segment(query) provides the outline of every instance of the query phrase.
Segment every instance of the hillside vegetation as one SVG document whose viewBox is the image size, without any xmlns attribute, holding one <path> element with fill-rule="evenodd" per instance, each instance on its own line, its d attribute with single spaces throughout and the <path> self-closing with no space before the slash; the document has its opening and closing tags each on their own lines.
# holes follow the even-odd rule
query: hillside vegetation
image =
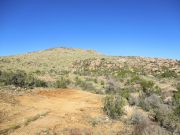
<svg viewBox="0 0 180 135">
<path fill-rule="evenodd" d="M 102 55 L 92 50 L 86 50 L 67 48 L 52 48 L 50 49 L 49 49 L 41 51 L 29 53 L 21 55 L 14 56 L 2 57 L 0 59 L 0 65 L 1 69 L 16 70 L 18 69 L 27 71 L 28 72 L 36 72 L 40 71 L 49 73 L 52 70 L 57 71 L 66 70 L 70 69 L 73 62 L 77 60 L 81 60 L 89 58 L 97 57 L 101 57 Z"/>
<path fill-rule="evenodd" d="M 180 60 L 157 58 L 134 57 L 108 56 L 104 55 L 91 50 L 85 50 L 69 48 L 55 48 L 50 49 L 21 55 L 4 57 L 0 57 L 0 87 L 2 92 L 7 91 L 10 93 L 14 93 L 14 91 L 23 92 L 28 92 L 37 87 L 50 88 L 72 88 L 84 90 L 93 93 L 101 95 L 104 98 L 102 102 L 102 111 L 113 121 L 121 123 L 123 122 L 129 129 L 123 129 L 129 131 L 121 133 L 118 129 L 111 134 L 121 134 L 138 135 L 180 135 Z M 99 121 L 94 121 L 92 125 L 98 125 Z"/>
</svg>

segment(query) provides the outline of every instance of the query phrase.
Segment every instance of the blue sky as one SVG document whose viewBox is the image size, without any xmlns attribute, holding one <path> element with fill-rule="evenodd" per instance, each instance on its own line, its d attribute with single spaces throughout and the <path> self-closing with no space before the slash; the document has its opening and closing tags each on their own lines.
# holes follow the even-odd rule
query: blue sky
<svg viewBox="0 0 180 135">
<path fill-rule="evenodd" d="M 87 49 L 93 49 L 106 54 L 111 55 L 140 56 L 161 57 L 177 59 L 180 59 L 180 0 L 0 0 L 0 54 L 1 56 L 18 54 L 55 47 L 61 47 L 59 46 Z"/>
</svg>

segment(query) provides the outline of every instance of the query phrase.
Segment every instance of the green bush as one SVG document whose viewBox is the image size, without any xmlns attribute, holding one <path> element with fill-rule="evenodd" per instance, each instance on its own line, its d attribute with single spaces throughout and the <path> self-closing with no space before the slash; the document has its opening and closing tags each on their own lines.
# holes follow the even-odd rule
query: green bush
<svg viewBox="0 0 180 135">
<path fill-rule="evenodd" d="M 38 87 L 48 87 L 47 83 L 46 82 L 42 80 L 34 79 L 34 81 L 35 85 L 33 86 Z"/>
<path fill-rule="evenodd" d="M 174 104 L 180 104 L 180 92 L 176 92 L 174 95 L 173 100 L 174 100 Z"/>
<path fill-rule="evenodd" d="M 101 85 L 104 85 L 105 84 L 103 80 L 101 80 Z"/>
<path fill-rule="evenodd" d="M 180 93 L 180 83 L 178 83 L 176 87 L 176 88 Z"/>
<path fill-rule="evenodd" d="M 75 80 L 75 85 L 80 87 L 84 90 L 93 91 L 91 92 L 96 92 L 97 90 L 94 84 L 95 82 L 94 81 L 95 79 L 88 78 L 85 80 L 81 80 L 80 78 L 76 77 Z"/>
<path fill-rule="evenodd" d="M 17 70 L 19 71 L 13 72 L 9 72 L 1 71 L 0 77 L 0 81 L 4 83 L 4 85 L 14 85 L 20 87 L 26 86 L 25 85 L 25 81 L 27 77 L 27 74 L 23 71 Z"/>
<path fill-rule="evenodd" d="M 160 77 L 165 78 L 177 78 L 178 76 L 176 72 L 168 69 L 169 68 L 165 68 L 163 72 L 163 73 L 160 74 Z"/>
<path fill-rule="evenodd" d="M 10 79 L 12 72 L 8 72 L 2 71 L 0 73 L 0 82 L 5 85 L 9 85 L 10 83 Z"/>
<path fill-rule="evenodd" d="M 14 72 L 7 72 L 3 71 L 3 73 L 1 70 L 0 77 L 0 82 L 4 84 L 5 85 L 13 85 L 17 87 L 27 88 L 42 87 L 47 87 L 47 83 L 41 80 L 37 79 L 31 75 L 21 70 L 18 70 Z"/>
<path fill-rule="evenodd" d="M 121 89 L 119 92 L 120 95 L 126 99 L 129 100 L 130 94 L 129 90 L 127 89 Z"/>
<path fill-rule="evenodd" d="M 82 81 L 77 75 L 75 78 L 75 84 L 76 86 L 81 85 Z"/>
<path fill-rule="evenodd" d="M 173 98 L 174 112 L 176 116 L 180 118 L 180 83 L 178 83 L 176 88 L 177 88 L 178 91 L 175 93 L 174 94 Z"/>
<path fill-rule="evenodd" d="M 140 83 L 141 86 L 143 91 L 144 92 L 149 95 L 150 94 L 152 93 L 154 85 L 154 82 L 150 81 L 142 80 Z"/>
<path fill-rule="evenodd" d="M 140 83 L 141 79 L 139 76 L 136 75 L 134 76 L 129 80 L 128 80 L 127 84 L 129 84 L 136 83 L 134 84 Z"/>
<path fill-rule="evenodd" d="M 104 100 L 104 105 L 103 110 L 107 115 L 113 119 L 116 119 L 123 115 L 123 106 L 125 105 L 125 101 L 124 100 L 121 96 L 115 95 L 116 96 L 110 95 L 109 95 L 105 97 Z"/>
<path fill-rule="evenodd" d="M 180 119 L 180 104 L 179 104 L 175 107 L 174 111 L 175 115 L 179 117 Z"/>
<path fill-rule="evenodd" d="M 118 71 L 117 76 L 117 77 L 122 78 L 127 78 L 129 76 L 133 76 L 137 73 L 130 71 L 132 70 L 126 69 L 122 69 Z"/>
<path fill-rule="evenodd" d="M 15 71 L 17 72 L 13 73 L 10 79 L 10 83 L 14 85 L 19 87 L 23 87 L 26 86 L 26 81 L 25 83 L 27 76 L 27 74 L 23 71 Z"/>
<path fill-rule="evenodd" d="M 153 81 L 149 81 L 142 79 L 140 82 L 140 84 L 144 93 L 148 96 L 152 95 L 153 93 L 160 94 L 161 93 L 161 89 L 156 85 L 155 84 Z"/>
<path fill-rule="evenodd" d="M 173 103 L 175 106 L 180 104 L 180 83 L 178 83 L 176 87 L 177 88 L 177 92 L 174 93 L 173 99 Z"/>
<path fill-rule="evenodd" d="M 57 88 L 67 88 L 68 84 L 69 86 L 70 81 L 69 80 L 62 77 L 61 78 L 61 79 L 56 81 L 55 86 Z"/>
</svg>

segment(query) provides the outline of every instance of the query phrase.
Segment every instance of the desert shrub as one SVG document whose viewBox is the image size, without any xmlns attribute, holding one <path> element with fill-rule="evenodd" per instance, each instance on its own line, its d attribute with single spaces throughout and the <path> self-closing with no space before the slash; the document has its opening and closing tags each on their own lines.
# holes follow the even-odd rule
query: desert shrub
<svg viewBox="0 0 180 135">
<path fill-rule="evenodd" d="M 170 132 L 172 133 L 176 129 L 177 125 L 180 121 L 179 117 L 178 113 L 179 114 L 178 108 L 174 110 L 172 106 L 169 106 L 165 104 L 164 105 L 162 99 L 157 95 L 154 94 L 148 97 L 142 98 L 141 99 L 139 105 L 139 106 L 145 110 L 150 112 L 150 115 L 153 120 L 159 123 L 159 125 L 165 128 Z"/>
<path fill-rule="evenodd" d="M 75 84 L 76 86 L 81 85 L 82 81 L 77 75 L 75 78 Z"/>
<path fill-rule="evenodd" d="M 0 78 L 0 82 L 4 84 L 5 85 L 13 85 L 17 87 L 27 88 L 42 87 L 47 87 L 47 83 L 43 81 L 36 78 L 30 74 L 28 74 L 25 72 L 21 70 L 18 70 L 14 72 L 1 72 Z"/>
<path fill-rule="evenodd" d="M 176 88 L 180 93 L 180 83 L 178 83 L 176 87 Z"/>
<path fill-rule="evenodd" d="M 174 115 L 179 118 L 179 123 L 180 121 L 180 83 L 178 83 L 177 86 L 177 91 L 178 92 L 174 93 L 173 100 L 174 111 Z"/>
<path fill-rule="evenodd" d="M 11 72 L 9 72 L 1 71 L 0 74 L 0 81 L 2 84 L 9 85 L 10 83 L 10 78 Z"/>
<path fill-rule="evenodd" d="M 109 95 L 104 98 L 104 103 L 103 110 L 107 115 L 113 119 L 116 119 L 123 115 L 123 107 L 125 104 L 124 98 L 120 97 L 122 96 L 114 95 L 115 96 L 111 95 Z"/>
<path fill-rule="evenodd" d="M 83 81 L 80 86 L 83 90 L 94 91 L 96 91 L 96 87 L 94 86 L 93 82 L 89 81 Z"/>
<path fill-rule="evenodd" d="M 94 81 L 94 83 L 98 83 L 98 82 L 96 78 L 92 81 Z"/>
<path fill-rule="evenodd" d="M 134 76 L 126 82 L 128 83 L 126 84 L 133 84 L 133 83 L 137 84 L 141 82 L 141 78 L 138 76 L 136 75 Z"/>
<path fill-rule="evenodd" d="M 146 124 L 140 123 L 142 124 L 138 124 L 134 126 L 134 130 L 132 135 L 172 135 L 172 134 L 163 128 L 162 128 L 156 124 L 150 123 L 152 124 Z"/>
<path fill-rule="evenodd" d="M 148 81 L 143 79 L 140 81 L 140 84 L 144 93 L 148 96 L 149 96 L 154 93 L 159 94 L 160 94 L 161 90 L 157 85 L 154 85 L 156 84 L 152 81 Z"/>
<path fill-rule="evenodd" d="M 173 97 L 173 100 L 174 104 L 180 104 L 180 91 L 179 91 L 175 93 Z"/>
<path fill-rule="evenodd" d="M 164 68 L 162 74 L 161 72 L 160 77 L 165 78 L 177 78 L 178 76 L 176 72 L 171 70 L 167 68 Z"/>
<path fill-rule="evenodd" d="M 129 76 L 133 76 L 137 73 L 131 71 L 131 70 L 126 69 L 122 69 L 118 71 L 117 76 L 117 77 L 121 78 L 125 78 Z"/>
<path fill-rule="evenodd" d="M 148 125 L 146 125 L 142 123 L 140 124 L 138 124 L 134 126 L 134 130 L 132 134 L 133 135 L 145 135 L 144 132 L 144 131 L 147 126 Z"/>
<path fill-rule="evenodd" d="M 104 85 L 105 84 L 103 80 L 101 80 L 100 84 L 101 82 L 101 85 Z"/>
<path fill-rule="evenodd" d="M 130 105 L 134 105 L 138 106 L 140 102 L 140 97 L 139 96 L 135 96 L 131 94 L 130 95 L 128 101 L 128 102 Z"/>
<path fill-rule="evenodd" d="M 25 78 L 24 82 L 25 82 L 23 86 L 20 87 L 24 87 L 29 88 L 40 87 L 48 87 L 47 82 L 46 82 L 42 80 L 40 80 L 32 76 L 33 75 L 29 75 Z"/>
<path fill-rule="evenodd" d="M 180 104 L 179 104 L 175 107 L 174 111 L 175 115 L 178 115 L 176 116 L 180 118 Z"/>
<path fill-rule="evenodd" d="M 180 120 L 179 117 L 174 114 L 173 110 L 166 105 L 162 104 L 159 107 L 153 110 L 154 112 L 154 117 L 157 122 L 163 127 L 165 128 L 172 133 L 177 129 L 178 125 L 179 122 L 180 124 Z"/>
<path fill-rule="evenodd" d="M 14 73 L 13 73 L 10 79 L 10 83 L 16 86 L 20 87 L 24 87 L 26 85 L 25 80 L 26 82 L 27 74 L 23 71 L 18 71 Z"/>
<path fill-rule="evenodd" d="M 156 94 L 152 94 L 151 96 L 145 98 L 141 98 L 139 105 L 140 107 L 147 111 L 148 111 L 155 108 L 159 107 L 162 103 L 162 99 L 157 95 Z"/>
<path fill-rule="evenodd" d="M 142 113 L 143 112 L 137 111 L 133 112 L 133 113 L 130 120 L 132 124 L 137 124 L 135 125 L 140 124 L 147 124 L 148 120 Z"/>
<path fill-rule="evenodd" d="M 38 87 L 48 87 L 47 82 L 43 81 L 44 80 L 34 79 L 34 83 L 35 85 L 33 86 Z M 30 83 L 31 83 L 31 82 L 30 81 Z"/>
<path fill-rule="evenodd" d="M 93 126 L 91 127 L 95 127 L 99 124 L 103 124 L 105 122 L 106 118 L 102 117 L 98 117 L 100 116 L 96 117 L 90 117 L 89 121 L 88 122 Z"/>
<path fill-rule="evenodd" d="M 144 92 L 148 95 L 149 95 L 153 92 L 154 82 L 150 81 L 142 80 L 140 83 L 141 86 L 143 91 Z"/>
<path fill-rule="evenodd" d="M 44 73 L 44 72 L 39 70 L 35 70 L 33 73 L 37 75 L 45 74 Z"/>
<path fill-rule="evenodd" d="M 177 92 L 174 93 L 173 100 L 173 104 L 175 105 L 179 105 L 180 103 L 180 83 L 178 83 L 176 87 L 177 91 Z"/>
<path fill-rule="evenodd" d="M 56 81 L 55 86 L 57 88 L 67 88 L 68 84 L 69 86 L 70 81 L 69 80 L 62 77 L 61 78 L 61 79 Z"/>
<path fill-rule="evenodd" d="M 107 81 L 107 85 L 105 89 L 106 89 L 106 93 L 117 93 L 117 92 L 120 88 L 119 89 L 119 85 L 117 81 L 111 78 Z"/>
<path fill-rule="evenodd" d="M 85 80 L 79 79 L 81 78 L 76 77 L 75 80 L 75 85 L 80 87 L 84 90 L 92 91 L 96 91 L 96 87 L 94 85 L 93 81 L 89 81 L 89 79 Z"/>
<path fill-rule="evenodd" d="M 139 90 L 141 90 L 148 96 L 149 96 L 154 93 L 159 94 L 161 93 L 161 89 L 156 85 L 155 84 L 153 81 L 146 80 L 142 78 L 141 78 L 137 75 L 134 76 L 130 79 L 127 80 L 126 85 L 139 84 L 140 86 Z"/>
<path fill-rule="evenodd" d="M 85 81 L 91 81 L 95 83 L 99 83 L 98 82 L 97 78 L 89 77 L 85 79 L 87 80 Z"/>
<path fill-rule="evenodd" d="M 120 91 L 119 89 L 119 93 L 118 91 L 119 95 L 120 95 L 126 99 L 129 100 L 130 94 L 130 93 L 129 89 L 121 89 Z"/>
<path fill-rule="evenodd" d="M 173 130 L 173 135 L 179 135 L 180 133 L 180 123 L 178 123 L 174 131 Z"/>
<path fill-rule="evenodd" d="M 147 117 L 142 114 L 142 112 L 136 111 L 132 114 L 131 120 L 132 124 L 136 125 L 134 126 L 134 130 L 133 135 L 169 135 L 173 132 L 175 131 L 173 131 L 171 132 L 163 128 L 157 124 L 151 122 Z"/>
</svg>

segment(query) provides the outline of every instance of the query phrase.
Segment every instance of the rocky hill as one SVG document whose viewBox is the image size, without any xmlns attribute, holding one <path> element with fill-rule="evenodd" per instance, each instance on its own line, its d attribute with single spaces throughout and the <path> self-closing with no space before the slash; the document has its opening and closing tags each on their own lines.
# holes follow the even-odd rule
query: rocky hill
<svg viewBox="0 0 180 135">
<path fill-rule="evenodd" d="M 86 50 L 71 48 L 53 48 L 49 49 L 20 55 L 3 57 L 0 57 L 0 66 L 1 70 L 18 70 L 16 69 L 24 70 L 28 72 L 36 71 L 49 72 L 52 70 L 56 71 L 73 70 L 89 66 L 87 67 L 90 69 L 96 69 L 101 68 L 116 69 L 126 67 L 140 69 L 146 71 L 158 71 L 165 67 L 169 68 L 178 73 L 180 72 L 179 70 L 180 64 L 180 60 L 167 59 L 159 58 L 154 58 L 130 56 L 125 57 L 119 56 L 109 56 L 101 54 L 93 50 Z"/>
<path fill-rule="evenodd" d="M 44 120 L 49 121 L 54 120 L 51 131 L 47 124 L 48 130 L 52 135 L 57 134 L 62 134 L 66 131 L 71 135 L 79 135 L 84 134 L 85 128 L 88 129 L 88 134 L 111 134 L 116 135 L 120 134 L 127 135 L 180 135 L 180 60 L 174 60 L 170 59 L 126 56 L 110 56 L 104 55 L 92 50 L 85 50 L 69 48 L 54 48 L 46 50 L 13 56 L 0 57 L 0 133 L 11 133 L 12 129 L 20 128 L 13 133 L 15 134 L 24 133 L 28 132 L 33 134 L 37 132 L 41 132 L 41 116 L 37 110 L 47 112 Z M 22 117 L 37 112 L 25 122 L 25 126 L 18 123 L 14 126 L 8 126 L 8 119 L 13 123 L 13 117 L 17 118 L 19 122 Z M 72 111 L 74 105 L 84 107 L 79 110 Z M 30 122 L 37 120 L 39 124 L 36 130 L 37 125 Z M 67 100 L 70 93 L 74 93 L 68 98 L 73 101 Z M 70 124 L 78 125 L 78 129 Z M 54 115 L 58 112 L 63 116 Z M 64 124 L 63 126 L 59 124 L 61 120 Z M 87 92 L 77 91 L 77 89 L 83 90 Z M 63 115 L 62 110 L 68 113 Z M 86 124 L 82 125 L 79 121 Z M 67 124 L 69 127 L 65 128 Z M 113 131 L 110 130 L 109 125 Z M 16 103 L 17 100 L 20 104 Z M 93 119 L 89 118 L 90 115 Z M 56 121 L 58 118 L 60 121 Z M 67 106 L 63 104 L 64 102 Z M 14 106 L 14 104 L 19 104 Z"/>
<path fill-rule="evenodd" d="M 73 68 L 78 69 L 87 67 L 85 68 L 87 68 L 91 70 L 102 69 L 112 69 L 110 70 L 121 69 L 127 67 L 131 69 L 131 70 L 135 69 L 143 71 L 147 73 L 158 72 L 160 72 L 164 68 L 168 68 L 177 73 L 180 73 L 180 60 L 165 59 L 159 58 L 154 58 L 136 57 L 122 57 L 118 56 L 120 57 L 115 57 L 97 58 L 91 58 L 83 60 L 78 60 L 73 64 Z"/>
<path fill-rule="evenodd" d="M 70 48 L 53 48 L 45 50 L 19 55 L 3 57 L 0 57 L 0 68 L 6 70 L 16 70 L 18 69 L 28 71 L 28 72 L 33 71 L 39 70 L 42 71 L 47 72 L 52 69 L 55 70 L 59 71 L 60 70 L 68 70 L 74 61 L 79 60 L 87 59 L 88 58 L 100 57 L 104 56 L 100 54 L 93 50 L 86 50 Z"/>
</svg>

